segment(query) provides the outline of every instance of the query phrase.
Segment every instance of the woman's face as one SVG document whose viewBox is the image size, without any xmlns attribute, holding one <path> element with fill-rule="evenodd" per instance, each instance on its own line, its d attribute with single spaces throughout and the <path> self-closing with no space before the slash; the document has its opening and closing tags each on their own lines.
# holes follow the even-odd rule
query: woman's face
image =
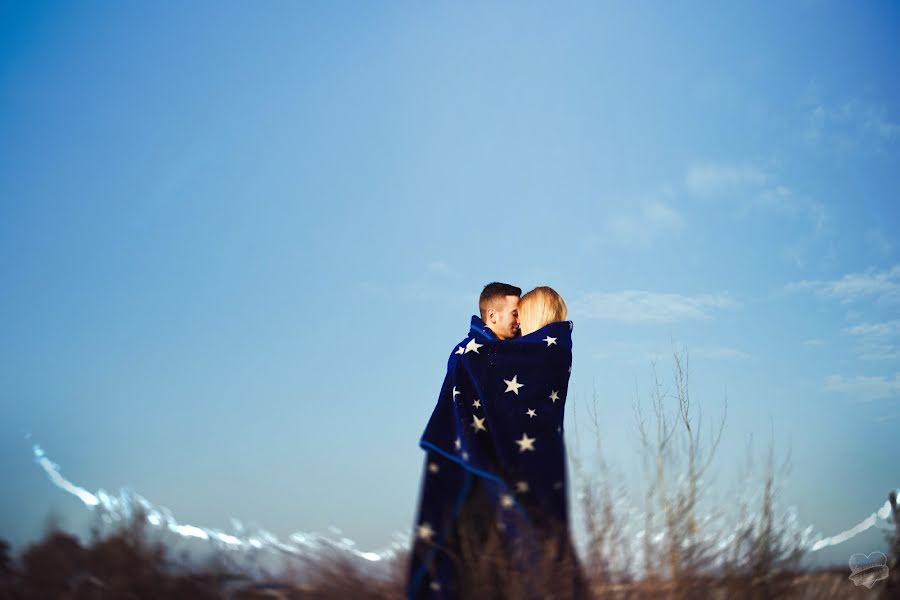
<svg viewBox="0 0 900 600">
<path fill-rule="evenodd" d="M 534 313 L 535 308 L 533 300 L 532 302 L 527 301 L 520 304 L 521 313 L 520 324 L 520 334 L 524 336 L 530 334 L 538 328 L 536 323 L 537 319 Z"/>
</svg>

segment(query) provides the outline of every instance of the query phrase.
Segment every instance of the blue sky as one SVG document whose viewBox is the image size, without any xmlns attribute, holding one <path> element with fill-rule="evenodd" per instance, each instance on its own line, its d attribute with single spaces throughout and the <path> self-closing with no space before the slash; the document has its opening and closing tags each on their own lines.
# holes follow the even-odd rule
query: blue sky
<svg viewBox="0 0 900 600">
<path fill-rule="evenodd" d="M 900 425 L 900 208 L 900 48 L 896 5 L 807 2 L 753 4 L 655 3 L 128 3 L 0 3 L 0 464 L 6 480 L 0 503 L 0 535 L 20 544 L 38 535 L 49 510 L 76 529 L 86 513 L 75 499 L 54 488 L 31 459 L 27 431 L 71 478 L 88 489 L 130 487 L 190 523 L 226 528 L 232 516 L 283 535 L 337 526 L 366 550 L 385 546 L 392 532 L 412 526 L 423 456 L 416 443 L 433 408 L 449 352 L 465 334 L 480 288 L 491 280 L 555 287 L 569 302 L 576 348 L 566 423 L 598 391 L 604 446 L 623 478 L 636 483 L 640 475 L 632 401 L 650 393 L 652 358 L 667 375 L 673 340 L 690 352 L 691 391 L 713 422 L 729 402 L 719 470 L 724 486 L 751 433 L 762 450 L 772 428 L 777 452 L 791 452 L 793 468 L 782 499 L 825 535 L 854 525 L 880 506 L 900 475 L 892 442 Z M 871 531 L 829 554 L 836 562 L 880 547 Z"/>
</svg>

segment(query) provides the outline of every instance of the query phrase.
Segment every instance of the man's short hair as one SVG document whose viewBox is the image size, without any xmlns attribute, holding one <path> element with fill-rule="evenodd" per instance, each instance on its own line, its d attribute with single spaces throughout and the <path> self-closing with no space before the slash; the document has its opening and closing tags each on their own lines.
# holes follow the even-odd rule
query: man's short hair
<svg viewBox="0 0 900 600">
<path fill-rule="evenodd" d="M 510 295 L 520 297 L 523 291 L 518 287 L 503 283 L 497 282 L 492 282 L 485 286 L 479 298 L 479 307 L 482 320 L 486 318 L 487 312 L 493 303 Z"/>
</svg>

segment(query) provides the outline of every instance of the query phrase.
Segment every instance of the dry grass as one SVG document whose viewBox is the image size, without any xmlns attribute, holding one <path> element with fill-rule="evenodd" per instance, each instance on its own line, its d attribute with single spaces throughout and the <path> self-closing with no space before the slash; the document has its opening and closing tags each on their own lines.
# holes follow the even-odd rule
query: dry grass
<svg viewBox="0 0 900 600">
<path fill-rule="evenodd" d="M 76 539 L 56 531 L 27 550 L 20 561 L 11 561 L 0 545 L 0 575 L 0 597 L 4 599 L 70 598 L 77 599 L 157 598 L 302 599 L 403 599 L 408 556 L 396 557 L 391 576 L 385 579 L 365 575 L 346 555 L 326 554 L 305 563 L 303 571 L 280 577 L 277 582 L 254 583 L 238 572 L 209 569 L 184 570 L 168 563 L 168 559 L 153 546 L 118 534 L 96 541 L 96 548 L 80 547 Z M 760 578 L 734 575 L 684 577 L 678 580 L 648 580 L 619 583 L 595 581 L 591 584 L 592 598 L 624 600 L 709 598 L 726 600 L 784 598 L 819 600 L 854 598 L 892 598 L 884 586 L 869 590 L 855 587 L 849 582 L 847 568 L 785 573 Z M 499 537 L 491 536 L 468 549 L 461 567 L 468 569 L 462 598 L 489 599 L 548 598 L 563 600 L 579 597 L 574 590 L 578 565 L 548 551 L 544 559 L 523 572 L 518 571 Z"/>
<path fill-rule="evenodd" d="M 655 373 L 650 418 L 636 399 L 634 407 L 644 461 L 644 534 L 638 543 L 627 525 L 630 517 L 616 499 L 628 496 L 620 483 L 614 482 L 604 458 L 596 392 L 588 409 L 596 445 L 594 471 L 590 471 L 582 459 L 578 439 L 573 455 L 580 505 L 587 528 L 588 544 L 583 565 L 570 544 L 545 548 L 539 561 L 524 560 L 519 547 L 508 548 L 498 528 L 462 526 L 450 552 L 459 575 L 463 598 L 479 600 L 533 598 L 564 600 L 587 597 L 579 582 L 598 600 L 683 599 L 701 598 L 739 600 L 778 598 L 821 600 L 853 598 L 900 598 L 900 525 L 890 545 L 891 578 L 869 589 L 852 585 L 847 566 L 803 572 L 799 567 L 802 550 L 799 538 L 787 524 L 776 503 L 780 487 L 788 473 L 789 457 L 776 464 L 774 445 L 770 443 L 763 465 L 758 495 L 734 494 L 738 502 L 704 504 L 706 475 L 712 467 L 725 418 L 710 430 L 707 442 L 702 435 L 701 414 L 689 395 L 687 356 L 675 352 L 671 393 Z M 142 514 L 104 536 L 97 531 L 87 546 L 55 528 L 17 557 L 10 556 L 8 544 L 0 540 L 0 600 L 157 598 L 302 599 L 403 599 L 410 555 L 401 553 L 390 563 L 387 578 L 370 575 L 354 559 L 335 550 L 314 557 L 287 560 L 283 572 L 262 582 L 219 556 L 196 568 L 172 558 L 164 544 L 149 539 Z M 743 482 L 754 473 L 752 448 L 748 448 Z M 562 531 L 546 532 L 539 539 L 569 539 Z M 729 529 L 710 526 L 710 514 Z"/>
<path fill-rule="evenodd" d="M 740 489 L 717 502 L 705 496 L 724 428 L 728 400 L 723 400 L 722 419 L 704 433 L 700 407 L 690 397 L 688 352 L 673 350 L 673 376 L 668 384 L 659 377 L 654 362 L 649 414 L 636 395 L 634 409 L 644 467 L 643 492 L 644 510 L 641 536 L 629 532 L 629 516 L 624 509 L 631 504 L 623 484 L 613 478 L 604 455 L 596 389 L 587 410 L 595 446 L 593 471 L 584 462 L 576 428 L 575 451 L 571 456 L 576 476 L 578 495 L 587 533 L 587 568 L 596 598 L 726 598 L 730 599 L 803 598 L 900 597 L 886 581 L 871 590 L 856 588 L 849 580 L 849 567 L 803 573 L 799 566 L 805 550 L 800 536 L 778 505 L 778 493 L 790 470 L 790 457 L 776 462 L 774 443 L 770 442 L 760 473 L 755 472 L 752 447 L 748 447 L 746 465 L 738 480 L 744 485 L 755 478 L 761 480 L 753 496 Z M 900 552 L 899 540 L 893 553 Z"/>
</svg>

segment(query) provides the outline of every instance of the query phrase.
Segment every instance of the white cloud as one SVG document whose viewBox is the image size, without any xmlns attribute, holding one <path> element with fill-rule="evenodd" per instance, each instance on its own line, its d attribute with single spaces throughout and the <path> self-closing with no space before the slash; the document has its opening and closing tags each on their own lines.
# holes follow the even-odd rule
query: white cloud
<svg viewBox="0 0 900 600">
<path fill-rule="evenodd" d="M 685 177 L 685 184 L 688 190 L 699 195 L 711 195 L 751 187 L 760 187 L 768 181 L 768 176 L 761 170 L 753 165 L 747 164 L 736 165 L 731 164 L 701 163 L 690 166 Z"/>
<path fill-rule="evenodd" d="M 805 140 L 812 145 L 820 145 L 826 143 L 842 150 L 852 150 L 870 145 L 865 143 L 874 141 L 882 144 L 900 141 L 900 125 L 889 117 L 883 109 L 857 99 L 851 99 L 840 105 L 829 105 L 820 103 L 813 107 L 808 114 L 806 128 L 803 133 Z"/>
<path fill-rule="evenodd" d="M 679 234 L 685 227 L 684 219 L 676 210 L 666 203 L 656 200 L 640 202 L 637 211 L 612 215 L 606 222 L 606 232 L 624 245 L 646 248 L 650 247 L 655 240 L 661 236 Z"/>
<path fill-rule="evenodd" d="M 883 376 L 863 376 L 845 377 L 841 375 L 830 375 L 825 378 L 823 388 L 826 392 L 846 394 L 854 397 L 859 401 L 867 401 L 893 397 L 900 394 L 900 373 L 896 373 L 892 379 L 888 379 Z"/>
<path fill-rule="evenodd" d="M 735 348 L 722 346 L 710 346 L 708 347 L 697 347 L 691 350 L 690 354 L 696 357 L 717 360 L 741 360 L 750 358 L 749 354 Z"/>
<path fill-rule="evenodd" d="M 637 342 L 622 340 L 611 340 L 600 345 L 592 355 L 594 359 L 624 367 L 645 366 L 670 356 L 675 348 L 667 343 Z M 750 358 L 749 354 L 735 348 L 720 346 L 692 346 L 679 343 L 675 343 L 675 347 L 686 352 L 691 359 L 700 358 L 707 360 L 741 360 Z"/>
<path fill-rule="evenodd" d="M 445 261 L 441 260 L 435 260 L 428 263 L 427 270 L 431 272 L 442 273 L 448 273 L 450 270 L 449 265 Z"/>
<path fill-rule="evenodd" d="M 863 323 L 845 328 L 843 331 L 859 339 L 856 348 L 859 358 L 864 360 L 879 361 L 900 359 L 900 349 L 894 341 L 900 336 L 900 320 L 890 320 L 885 322 L 875 323 Z"/>
<path fill-rule="evenodd" d="M 895 361 L 900 359 L 900 349 L 895 344 L 889 343 L 865 342 L 857 348 L 860 359 L 870 361 Z"/>
<path fill-rule="evenodd" d="M 755 201 L 758 206 L 788 216 L 801 218 L 809 222 L 813 229 L 813 232 L 817 234 L 823 230 L 828 219 L 828 212 L 822 203 L 794 192 L 788 187 L 781 185 L 764 189 L 755 197 Z"/>
<path fill-rule="evenodd" d="M 884 305 L 893 305 L 900 304 L 900 264 L 881 271 L 870 269 L 861 273 L 849 273 L 838 279 L 828 281 L 814 280 L 805 280 L 788 284 L 782 289 L 787 292 L 808 291 L 818 297 L 836 300 L 841 304 L 867 308 L 871 302 Z M 841 331 L 853 337 L 852 350 L 859 359 L 867 361 L 891 361 L 900 359 L 900 346 L 896 341 L 900 335 L 900 320 L 894 319 L 881 322 L 864 322 L 846 326 Z M 854 309 L 847 310 L 846 319 L 853 321 L 859 321 L 866 312 Z"/>
<path fill-rule="evenodd" d="M 742 219 L 755 211 L 769 218 L 772 214 L 782 219 L 794 219 L 807 222 L 809 228 L 796 229 L 797 234 L 782 250 L 782 254 L 798 267 L 805 267 L 814 251 L 818 257 L 830 258 L 828 254 L 821 252 L 817 243 L 829 222 L 829 211 L 823 203 L 793 190 L 779 181 L 775 176 L 758 166 L 750 163 L 720 163 L 706 162 L 692 165 L 685 174 L 686 190 L 696 196 L 728 197 L 728 205 Z"/>
<path fill-rule="evenodd" d="M 671 293 L 659 293 L 636 290 L 624 290 L 616 292 L 596 292 L 583 294 L 581 298 L 573 303 L 573 311 L 582 318 L 609 320 L 629 323 L 652 322 L 671 322 L 691 320 L 711 320 L 713 311 L 736 306 L 736 302 L 729 297 L 727 293 L 707 294 L 688 296 Z"/>
<path fill-rule="evenodd" d="M 891 320 L 886 322 L 876 323 L 864 323 L 843 329 L 847 333 L 859 336 L 873 336 L 882 337 L 900 335 L 900 320 Z"/>
<path fill-rule="evenodd" d="M 869 107 L 864 116 L 864 128 L 873 132 L 880 137 L 887 140 L 894 141 L 900 137 L 900 126 L 896 122 L 890 121 L 885 117 L 883 111 L 879 112 Z"/>
<path fill-rule="evenodd" d="M 878 271 L 870 269 L 865 272 L 848 274 L 837 280 L 828 281 L 814 280 L 804 280 L 787 284 L 784 289 L 788 291 L 798 291 L 809 290 L 822 297 L 833 298 L 844 304 L 865 299 L 873 299 L 879 303 L 900 303 L 900 263 L 887 270 Z"/>
<path fill-rule="evenodd" d="M 807 339 L 802 342 L 804 346 L 811 347 L 821 347 L 825 345 L 824 341 L 820 339 L 812 338 L 814 339 Z"/>
<path fill-rule="evenodd" d="M 826 283 L 823 289 L 827 295 L 838 298 L 843 302 L 847 302 L 867 297 L 874 297 L 879 300 L 887 299 L 900 300 L 900 265 L 896 265 L 888 271 L 856 273 L 846 275 L 839 280 Z"/>
</svg>

